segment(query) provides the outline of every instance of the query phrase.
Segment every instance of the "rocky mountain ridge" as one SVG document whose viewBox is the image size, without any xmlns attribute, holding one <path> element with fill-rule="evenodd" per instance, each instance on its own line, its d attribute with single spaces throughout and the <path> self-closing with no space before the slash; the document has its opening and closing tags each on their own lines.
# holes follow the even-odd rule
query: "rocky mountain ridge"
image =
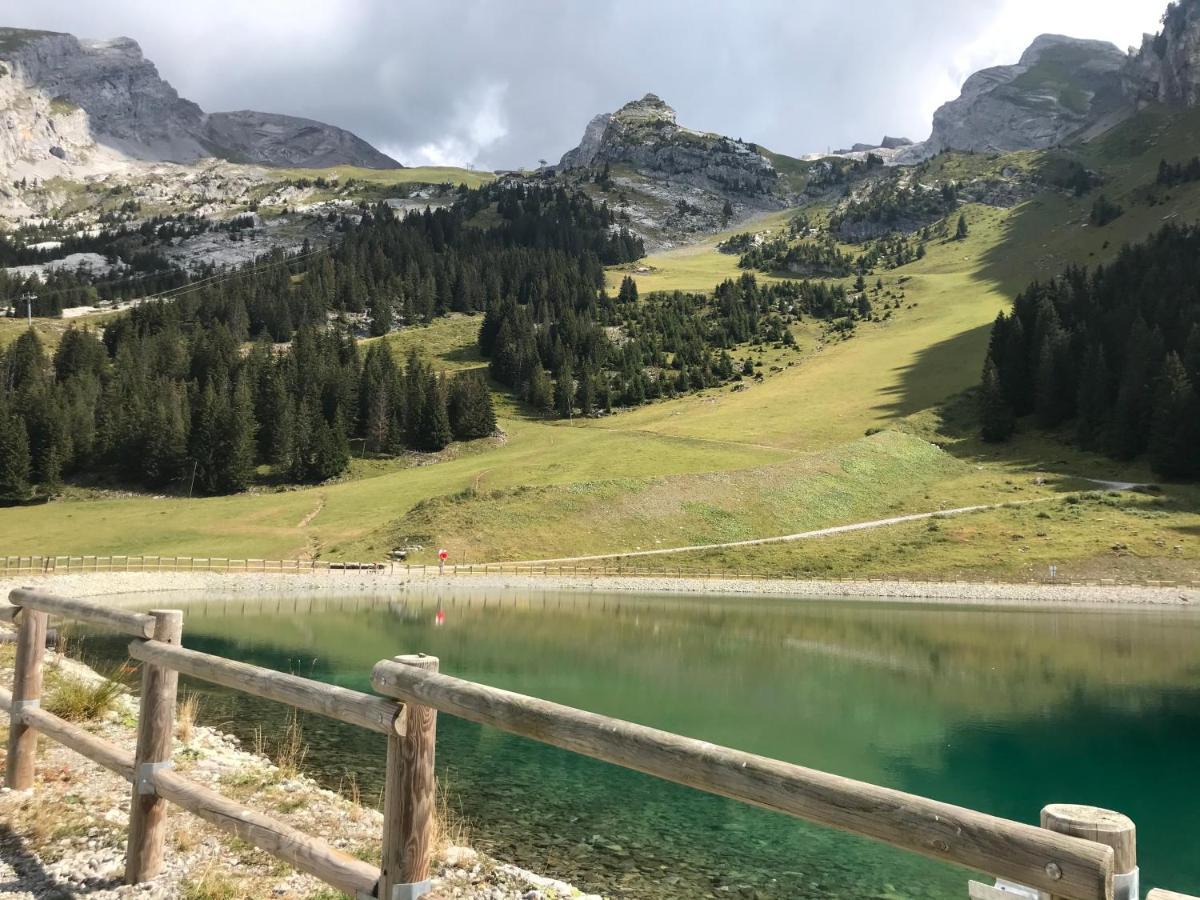
<svg viewBox="0 0 1200 900">
<path fill-rule="evenodd" d="M 249 111 L 207 114 L 195 103 L 179 96 L 132 39 L 82 40 L 68 34 L 5 28 L 0 29 L 0 170 L 22 176 L 47 177 L 91 174 L 112 170 L 127 161 L 188 163 L 214 157 L 252 164 L 318 167 L 342 164 L 395 169 L 399 164 L 356 136 L 337 127 L 297 117 Z"/>
<path fill-rule="evenodd" d="M 614 113 L 597 116 L 588 124 L 580 145 L 564 154 L 558 166 L 567 170 L 608 165 L 626 165 L 645 175 L 670 179 L 716 193 L 728 193 L 752 198 L 770 196 L 778 190 L 779 178 L 773 165 L 754 145 L 722 136 L 692 130 L 679 125 L 674 109 L 652 93 L 626 104 Z"/>
<path fill-rule="evenodd" d="M 947 149 L 980 152 L 1007 152 L 1045 148 L 1097 135 L 1120 123 L 1148 101 L 1190 107 L 1200 102 L 1200 0 L 1186 0 L 1169 4 L 1158 35 L 1145 35 L 1141 49 L 1126 54 L 1111 43 L 1044 34 L 1034 41 L 1015 65 L 997 66 L 973 74 L 964 84 L 960 96 L 936 110 L 930 139 L 899 152 L 891 161 L 900 164 L 917 163 Z"/>
</svg>

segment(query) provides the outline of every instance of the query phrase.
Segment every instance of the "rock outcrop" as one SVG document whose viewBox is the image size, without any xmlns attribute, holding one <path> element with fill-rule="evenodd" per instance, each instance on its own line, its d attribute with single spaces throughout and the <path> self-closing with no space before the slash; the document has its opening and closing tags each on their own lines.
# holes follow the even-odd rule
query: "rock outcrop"
<svg viewBox="0 0 1200 900">
<path fill-rule="evenodd" d="M 759 197 L 773 194 L 778 190 L 779 176 L 769 160 L 760 153 L 755 145 L 717 135 L 694 131 L 678 125 L 675 111 L 655 94 L 647 94 L 641 99 L 628 103 L 615 113 L 596 117 L 590 122 L 580 145 L 563 156 L 559 166 L 566 170 L 611 165 L 627 165 L 646 176 L 678 182 L 710 192 L 741 197 Z"/>
<path fill-rule="evenodd" d="M 207 115 L 196 103 L 181 97 L 144 56 L 137 42 L 125 37 L 105 41 L 81 40 L 68 34 L 0 28 L 0 165 L 6 172 L 25 162 L 33 175 L 49 176 L 108 169 L 117 159 L 186 163 L 211 156 L 245 163 L 315 167 L 345 164 L 382 168 L 400 165 L 346 130 L 305 119 L 250 111 Z"/>
<path fill-rule="evenodd" d="M 1070 140 L 1107 121 L 1114 123 L 1129 113 L 1130 106 L 1124 83 L 1129 56 L 1110 43 L 1043 34 L 1032 43 L 1016 65 L 994 67 L 975 73 L 964 83 L 960 97 L 940 107 L 935 114 L 931 138 L 903 152 L 897 161 L 906 162 L 926 158 L 948 149 L 982 152 L 1007 152 L 1045 148 Z"/>
<path fill-rule="evenodd" d="M 600 149 L 605 132 L 612 118 L 612 113 L 606 113 L 595 116 L 586 126 L 583 137 L 579 145 L 575 148 L 566 152 L 562 157 L 559 164 L 561 168 L 568 169 L 586 168 L 592 165 Z"/>
<path fill-rule="evenodd" d="M 1163 30 L 1155 36 L 1146 35 L 1140 50 L 1131 61 L 1128 81 L 1130 89 L 1140 101 L 1155 101 L 1172 105 L 1193 106 L 1200 102 L 1200 0 L 1184 0 L 1170 6 L 1164 19 Z"/>
</svg>

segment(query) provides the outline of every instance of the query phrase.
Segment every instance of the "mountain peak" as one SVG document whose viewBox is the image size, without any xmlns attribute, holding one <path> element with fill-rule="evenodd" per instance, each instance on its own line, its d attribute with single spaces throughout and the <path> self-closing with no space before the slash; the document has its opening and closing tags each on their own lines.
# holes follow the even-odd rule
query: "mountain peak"
<svg viewBox="0 0 1200 900">
<path fill-rule="evenodd" d="M 639 100 L 630 101 L 623 106 L 614 114 L 615 118 L 629 125 L 635 125 L 641 123 L 665 122 L 673 125 L 677 123 L 675 110 L 656 95 L 652 93 L 648 93 Z"/>
</svg>

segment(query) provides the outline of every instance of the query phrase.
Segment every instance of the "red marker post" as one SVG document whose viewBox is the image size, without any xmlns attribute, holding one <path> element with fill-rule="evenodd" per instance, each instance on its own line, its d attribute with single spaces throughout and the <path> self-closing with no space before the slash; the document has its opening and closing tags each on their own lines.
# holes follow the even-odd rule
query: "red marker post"
<svg viewBox="0 0 1200 900">
<path fill-rule="evenodd" d="M 439 563 L 439 574 L 444 574 L 444 568 L 448 555 L 448 551 L 445 549 L 440 549 L 438 553 Z"/>
</svg>

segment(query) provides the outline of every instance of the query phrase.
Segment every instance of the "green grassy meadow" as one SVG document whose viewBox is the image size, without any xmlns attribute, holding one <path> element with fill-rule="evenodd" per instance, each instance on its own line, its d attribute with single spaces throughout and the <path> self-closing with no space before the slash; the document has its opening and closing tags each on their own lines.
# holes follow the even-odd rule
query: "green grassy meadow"
<svg viewBox="0 0 1200 900">
<path fill-rule="evenodd" d="M 1065 500 L 1090 486 L 1070 476 L 1146 482 L 1146 471 L 1074 451 L 1067 442 L 1028 433 L 999 448 L 975 440 L 971 404 L 959 396 L 977 383 L 990 323 L 1032 279 L 1053 276 L 1069 263 L 1095 263 L 1168 221 L 1200 219 L 1200 184 L 1161 191 L 1154 207 L 1143 201 L 1160 159 L 1187 159 L 1200 144 L 1200 113 L 1169 122 L 1153 108 L 1089 146 L 1068 152 L 1105 175 L 1103 191 L 1127 210 L 1105 229 L 1087 225 L 1096 192 L 1081 198 L 1049 190 L 1012 209 L 966 206 L 970 235 L 964 242 L 930 242 L 926 258 L 881 275 L 886 289 L 902 300 L 888 321 L 861 324 L 849 340 L 830 339 L 812 322 L 796 326 L 799 350 L 739 348 L 734 357 L 762 359 L 765 379 L 736 391 L 726 387 L 597 419 L 549 422 L 497 395 L 503 437 L 457 446 L 433 458 L 355 460 L 347 477 L 321 486 L 191 500 L 77 490 L 51 504 L 0 510 L 0 553 L 173 555 L 381 559 L 393 546 L 447 547 L 455 560 L 491 561 L 623 552 L 772 536 L 856 521 L 977 504 L 1042 501 L 955 518 L 750 550 L 657 558 L 647 564 L 799 575 L 1035 575 L 1051 562 L 1082 577 L 1200 578 L 1200 491 L 1166 484 L 1156 496 L 1087 494 L 1083 500 Z M 611 271 L 612 284 L 631 273 L 642 290 L 705 290 L 739 273 L 737 257 L 716 252 L 719 236 Z M 479 318 L 455 316 L 384 337 L 401 356 L 415 346 L 448 372 L 485 366 L 475 346 Z M 1011 161 L 949 154 L 935 163 L 965 172 Z M 784 227 L 794 211 L 781 211 L 728 232 Z M 1036 168 L 1037 154 L 1017 154 L 1010 164 Z"/>
</svg>

